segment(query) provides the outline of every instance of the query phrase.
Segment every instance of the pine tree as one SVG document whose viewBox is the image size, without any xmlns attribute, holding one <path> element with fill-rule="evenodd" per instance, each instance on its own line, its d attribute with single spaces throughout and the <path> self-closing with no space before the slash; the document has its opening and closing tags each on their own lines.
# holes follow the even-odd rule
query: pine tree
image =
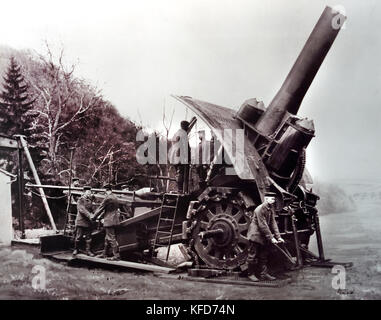
<svg viewBox="0 0 381 320">
<path fill-rule="evenodd" d="M 32 120 L 35 115 L 33 112 L 33 100 L 31 100 L 28 94 L 28 87 L 24 80 L 21 70 L 14 57 L 10 57 L 10 64 L 4 78 L 3 90 L 0 94 L 0 132 L 9 136 L 16 134 L 27 134 L 28 129 Z"/>
</svg>

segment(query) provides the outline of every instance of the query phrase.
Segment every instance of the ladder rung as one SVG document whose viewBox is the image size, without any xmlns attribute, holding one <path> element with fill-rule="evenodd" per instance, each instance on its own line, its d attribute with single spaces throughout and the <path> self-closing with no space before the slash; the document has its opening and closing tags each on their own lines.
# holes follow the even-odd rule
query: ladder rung
<svg viewBox="0 0 381 320">
<path fill-rule="evenodd" d="M 168 193 L 164 194 L 164 197 L 178 197 L 181 195 L 178 193 Z"/>
<path fill-rule="evenodd" d="M 156 230 L 156 234 L 155 239 L 153 245 L 153 249 L 160 247 L 168 247 L 167 259 L 168 259 L 169 247 L 172 244 L 173 228 L 177 211 L 179 198 L 180 194 L 164 194 L 162 201 L 161 209 Z M 163 208 L 174 209 L 172 214 L 164 213 L 164 216 L 173 216 L 173 218 L 163 218 L 162 216 L 163 212 Z M 170 227 L 172 231 L 163 231 L 159 229 L 165 227 Z M 161 222 L 171 222 L 173 225 L 161 225 Z M 162 241 L 166 241 L 166 244 L 158 244 Z M 175 201 L 169 199 L 169 198 L 176 199 Z M 174 205 L 170 205 L 171 203 L 175 203 Z"/>
<path fill-rule="evenodd" d="M 164 228 L 167 229 L 172 227 L 172 225 L 168 223 L 169 224 L 166 224 L 162 223 L 161 225 L 160 223 L 159 229 L 155 230 L 158 231 L 156 230 L 161 230 L 165 231 L 163 230 Z"/>
</svg>

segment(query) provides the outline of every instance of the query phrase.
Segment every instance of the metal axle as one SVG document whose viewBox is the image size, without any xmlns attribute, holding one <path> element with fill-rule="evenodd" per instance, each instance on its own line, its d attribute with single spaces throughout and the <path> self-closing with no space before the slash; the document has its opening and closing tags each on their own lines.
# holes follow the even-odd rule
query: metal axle
<svg viewBox="0 0 381 320">
<path fill-rule="evenodd" d="M 206 239 L 215 237 L 224 233 L 224 230 L 220 228 L 216 229 L 215 229 L 204 231 L 199 233 L 200 238 L 202 239 Z"/>
</svg>

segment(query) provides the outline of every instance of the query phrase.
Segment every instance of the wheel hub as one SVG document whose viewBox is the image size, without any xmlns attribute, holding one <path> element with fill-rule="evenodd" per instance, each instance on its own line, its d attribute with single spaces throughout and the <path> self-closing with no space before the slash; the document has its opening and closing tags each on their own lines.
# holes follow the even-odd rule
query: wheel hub
<svg viewBox="0 0 381 320">
<path fill-rule="evenodd" d="M 216 235 L 212 238 L 213 244 L 221 248 L 231 246 L 235 244 L 238 237 L 238 225 L 232 216 L 229 216 L 224 214 L 220 214 L 215 216 L 210 222 L 210 230 L 218 229 L 222 229 L 223 232 Z"/>
</svg>

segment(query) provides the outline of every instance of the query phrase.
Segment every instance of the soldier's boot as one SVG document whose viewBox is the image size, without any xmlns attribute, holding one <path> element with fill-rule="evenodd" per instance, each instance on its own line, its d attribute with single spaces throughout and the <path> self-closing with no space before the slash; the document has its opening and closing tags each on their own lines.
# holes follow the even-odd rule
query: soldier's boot
<svg viewBox="0 0 381 320">
<path fill-rule="evenodd" d="M 120 257 L 118 244 L 113 244 L 113 257 L 109 258 L 108 259 L 108 260 L 115 261 L 120 260 Z"/>
<path fill-rule="evenodd" d="M 107 258 L 108 246 L 108 242 L 106 241 L 104 245 L 104 248 L 101 254 L 96 256 L 98 258 Z"/>
<path fill-rule="evenodd" d="M 89 239 L 87 240 L 86 241 L 86 255 L 91 256 L 89 257 L 94 257 L 95 255 L 91 250 L 91 245 L 92 241 L 93 240 Z"/>
<path fill-rule="evenodd" d="M 258 277 L 259 280 L 262 281 L 272 281 L 276 280 L 276 277 L 271 276 L 267 271 L 267 266 L 265 265 L 262 265 L 258 266 L 258 268 L 260 271 Z"/>
<path fill-rule="evenodd" d="M 77 255 L 79 252 L 78 248 L 79 244 L 79 240 L 75 240 L 74 245 L 74 250 L 72 254 L 73 254 L 73 256 Z"/>
<path fill-rule="evenodd" d="M 254 275 L 255 271 L 255 265 L 252 263 L 250 263 L 249 262 L 247 271 L 248 279 L 254 282 L 258 282 L 260 280 Z"/>
</svg>

